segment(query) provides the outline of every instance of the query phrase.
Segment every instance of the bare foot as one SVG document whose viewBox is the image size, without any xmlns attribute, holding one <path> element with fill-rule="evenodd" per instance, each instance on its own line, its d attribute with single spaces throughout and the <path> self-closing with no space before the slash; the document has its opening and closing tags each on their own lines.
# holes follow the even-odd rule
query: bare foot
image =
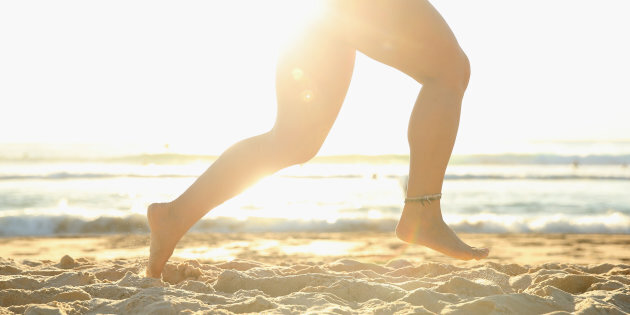
<svg viewBox="0 0 630 315">
<path fill-rule="evenodd" d="M 146 277 L 161 278 L 161 274 L 165 264 L 171 256 L 177 243 L 183 234 L 176 228 L 175 224 L 177 221 L 172 214 L 170 204 L 166 203 L 154 203 L 149 206 L 147 212 L 147 216 L 150 229 L 150 252 L 148 264 L 146 272 Z"/>
<path fill-rule="evenodd" d="M 485 248 L 478 248 L 472 247 L 463 242 L 446 223 L 442 219 L 439 201 L 427 206 L 423 206 L 419 203 L 410 203 L 405 206 L 396 230 L 396 234 L 399 239 L 406 242 L 425 246 L 451 257 L 464 260 L 477 259 L 482 259 L 488 256 L 489 250 Z"/>
</svg>

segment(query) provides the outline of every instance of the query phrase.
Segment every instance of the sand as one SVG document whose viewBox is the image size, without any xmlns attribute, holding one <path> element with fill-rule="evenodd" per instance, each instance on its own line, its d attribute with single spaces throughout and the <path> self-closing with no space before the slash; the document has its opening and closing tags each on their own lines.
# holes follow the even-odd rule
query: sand
<svg viewBox="0 0 630 315">
<path fill-rule="evenodd" d="M 483 314 L 542 314 L 546 313 L 621 314 L 630 312 L 630 248 L 630 235 L 462 235 L 472 243 L 490 245 L 493 251 L 489 260 L 464 262 L 452 260 L 418 246 L 405 246 L 386 233 L 274 234 L 192 234 L 183 239 L 161 280 L 143 278 L 146 262 L 146 235 L 102 236 L 58 238 L 0 238 L 0 314 L 61 314 L 114 313 L 139 314 L 211 313 L 215 314 L 250 313 L 430 314 L 436 313 Z"/>
</svg>

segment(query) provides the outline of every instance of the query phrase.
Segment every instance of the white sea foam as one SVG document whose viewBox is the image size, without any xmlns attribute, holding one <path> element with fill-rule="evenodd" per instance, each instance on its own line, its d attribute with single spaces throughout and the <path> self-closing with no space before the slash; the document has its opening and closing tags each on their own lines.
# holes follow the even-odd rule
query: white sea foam
<svg viewBox="0 0 630 315">
<path fill-rule="evenodd" d="M 457 232 L 476 233 L 584 233 L 625 234 L 630 233 L 630 215 L 615 211 L 610 211 L 599 215 L 582 216 L 556 215 L 524 216 L 489 214 L 481 214 L 469 216 L 450 216 L 445 219 Z M 53 235 L 78 234 L 135 233 L 147 233 L 148 229 L 145 216 L 137 214 L 132 214 L 125 216 L 102 216 L 91 218 L 73 215 L 36 215 L 0 216 L 0 236 Z M 210 217 L 201 221 L 191 229 L 195 232 L 237 233 L 242 232 L 328 232 L 371 231 L 392 232 L 398 220 L 390 218 L 369 218 L 366 214 L 364 218 L 341 219 L 333 221 L 315 219 L 311 220 L 252 217 L 244 218 L 222 217 Z"/>
<path fill-rule="evenodd" d="M 611 210 L 605 213 L 589 215 L 574 215 L 545 213 L 534 216 L 529 216 L 524 214 L 520 215 L 491 214 L 487 213 L 465 216 L 452 216 L 446 219 L 454 229 L 463 232 L 480 233 L 602 233 L 625 234 L 630 233 L 630 215 Z"/>
</svg>

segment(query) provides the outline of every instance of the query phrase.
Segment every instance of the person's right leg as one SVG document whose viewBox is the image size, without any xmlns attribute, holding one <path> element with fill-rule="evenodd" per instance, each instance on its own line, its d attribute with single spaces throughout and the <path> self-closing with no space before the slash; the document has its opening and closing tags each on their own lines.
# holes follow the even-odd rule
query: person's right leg
<svg viewBox="0 0 630 315">
<path fill-rule="evenodd" d="M 336 21 L 346 41 L 371 58 L 393 67 L 407 74 L 423 85 L 419 94 L 409 122 L 408 135 L 410 150 L 410 165 L 407 197 L 415 197 L 441 193 L 444 176 L 457 133 L 462 99 L 468 83 L 469 71 L 468 59 L 461 49 L 449 27 L 432 5 L 426 0 L 328 0 L 332 5 L 332 12 L 337 14 Z M 458 259 L 479 259 L 488 255 L 488 251 L 465 244 L 443 221 L 440 201 L 436 201 L 425 207 L 419 203 L 406 203 L 395 233 L 401 240 L 426 246 Z"/>
<path fill-rule="evenodd" d="M 278 111 L 276 123 L 270 132 L 241 141 L 227 150 L 180 196 L 172 202 L 152 204 L 147 212 L 151 234 L 150 255 L 147 270 L 147 277 L 160 277 L 163 268 L 181 237 L 210 210 L 238 194 L 262 177 L 268 175 L 288 166 L 306 162 L 316 154 L 327 135 L 336 117 L 345 97 L 352 73 L 354 64 L 355 50 L 341 42 L 337 41 L 333 35 L 322 29 L 311 28 L 305 31 L 286 51 L 278 62 L 276 85 L 277 91 Z"/>
</svg>

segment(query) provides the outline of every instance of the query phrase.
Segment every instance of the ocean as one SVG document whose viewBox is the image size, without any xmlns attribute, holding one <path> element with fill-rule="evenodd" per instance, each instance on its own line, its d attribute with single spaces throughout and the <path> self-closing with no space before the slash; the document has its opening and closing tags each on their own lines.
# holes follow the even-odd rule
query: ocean
<svg viewBox="0 0 630 315">
<path fill-rule="evenodd" d="M 630 233 L 630 155 L 615 155 L 495 154 L 491 155 L 455 155 L 451 160 L 444 183 L 442 205 L 445 221 L 457 231 L 472 233 Z M 212 156 L 165 153 L 159 154 L 117 155 L 77 157 L 0 156 L 0 236 L 30 236 L 120 233 L 148 233 L 145 216 L 146 206 L 152 202 L 171 200 L 188 187 L 214 160 Z M 361 231 L 393 231 L 402 209 L 409 157 L 401 155 L 366 156 L 321 156 L 308 163 L 291 167 L 262 180 L 240 195 L 211 211 L 190 230 L 201 232 L 260 232 L 305 231 L 316 232 Z"/>
</svg>

